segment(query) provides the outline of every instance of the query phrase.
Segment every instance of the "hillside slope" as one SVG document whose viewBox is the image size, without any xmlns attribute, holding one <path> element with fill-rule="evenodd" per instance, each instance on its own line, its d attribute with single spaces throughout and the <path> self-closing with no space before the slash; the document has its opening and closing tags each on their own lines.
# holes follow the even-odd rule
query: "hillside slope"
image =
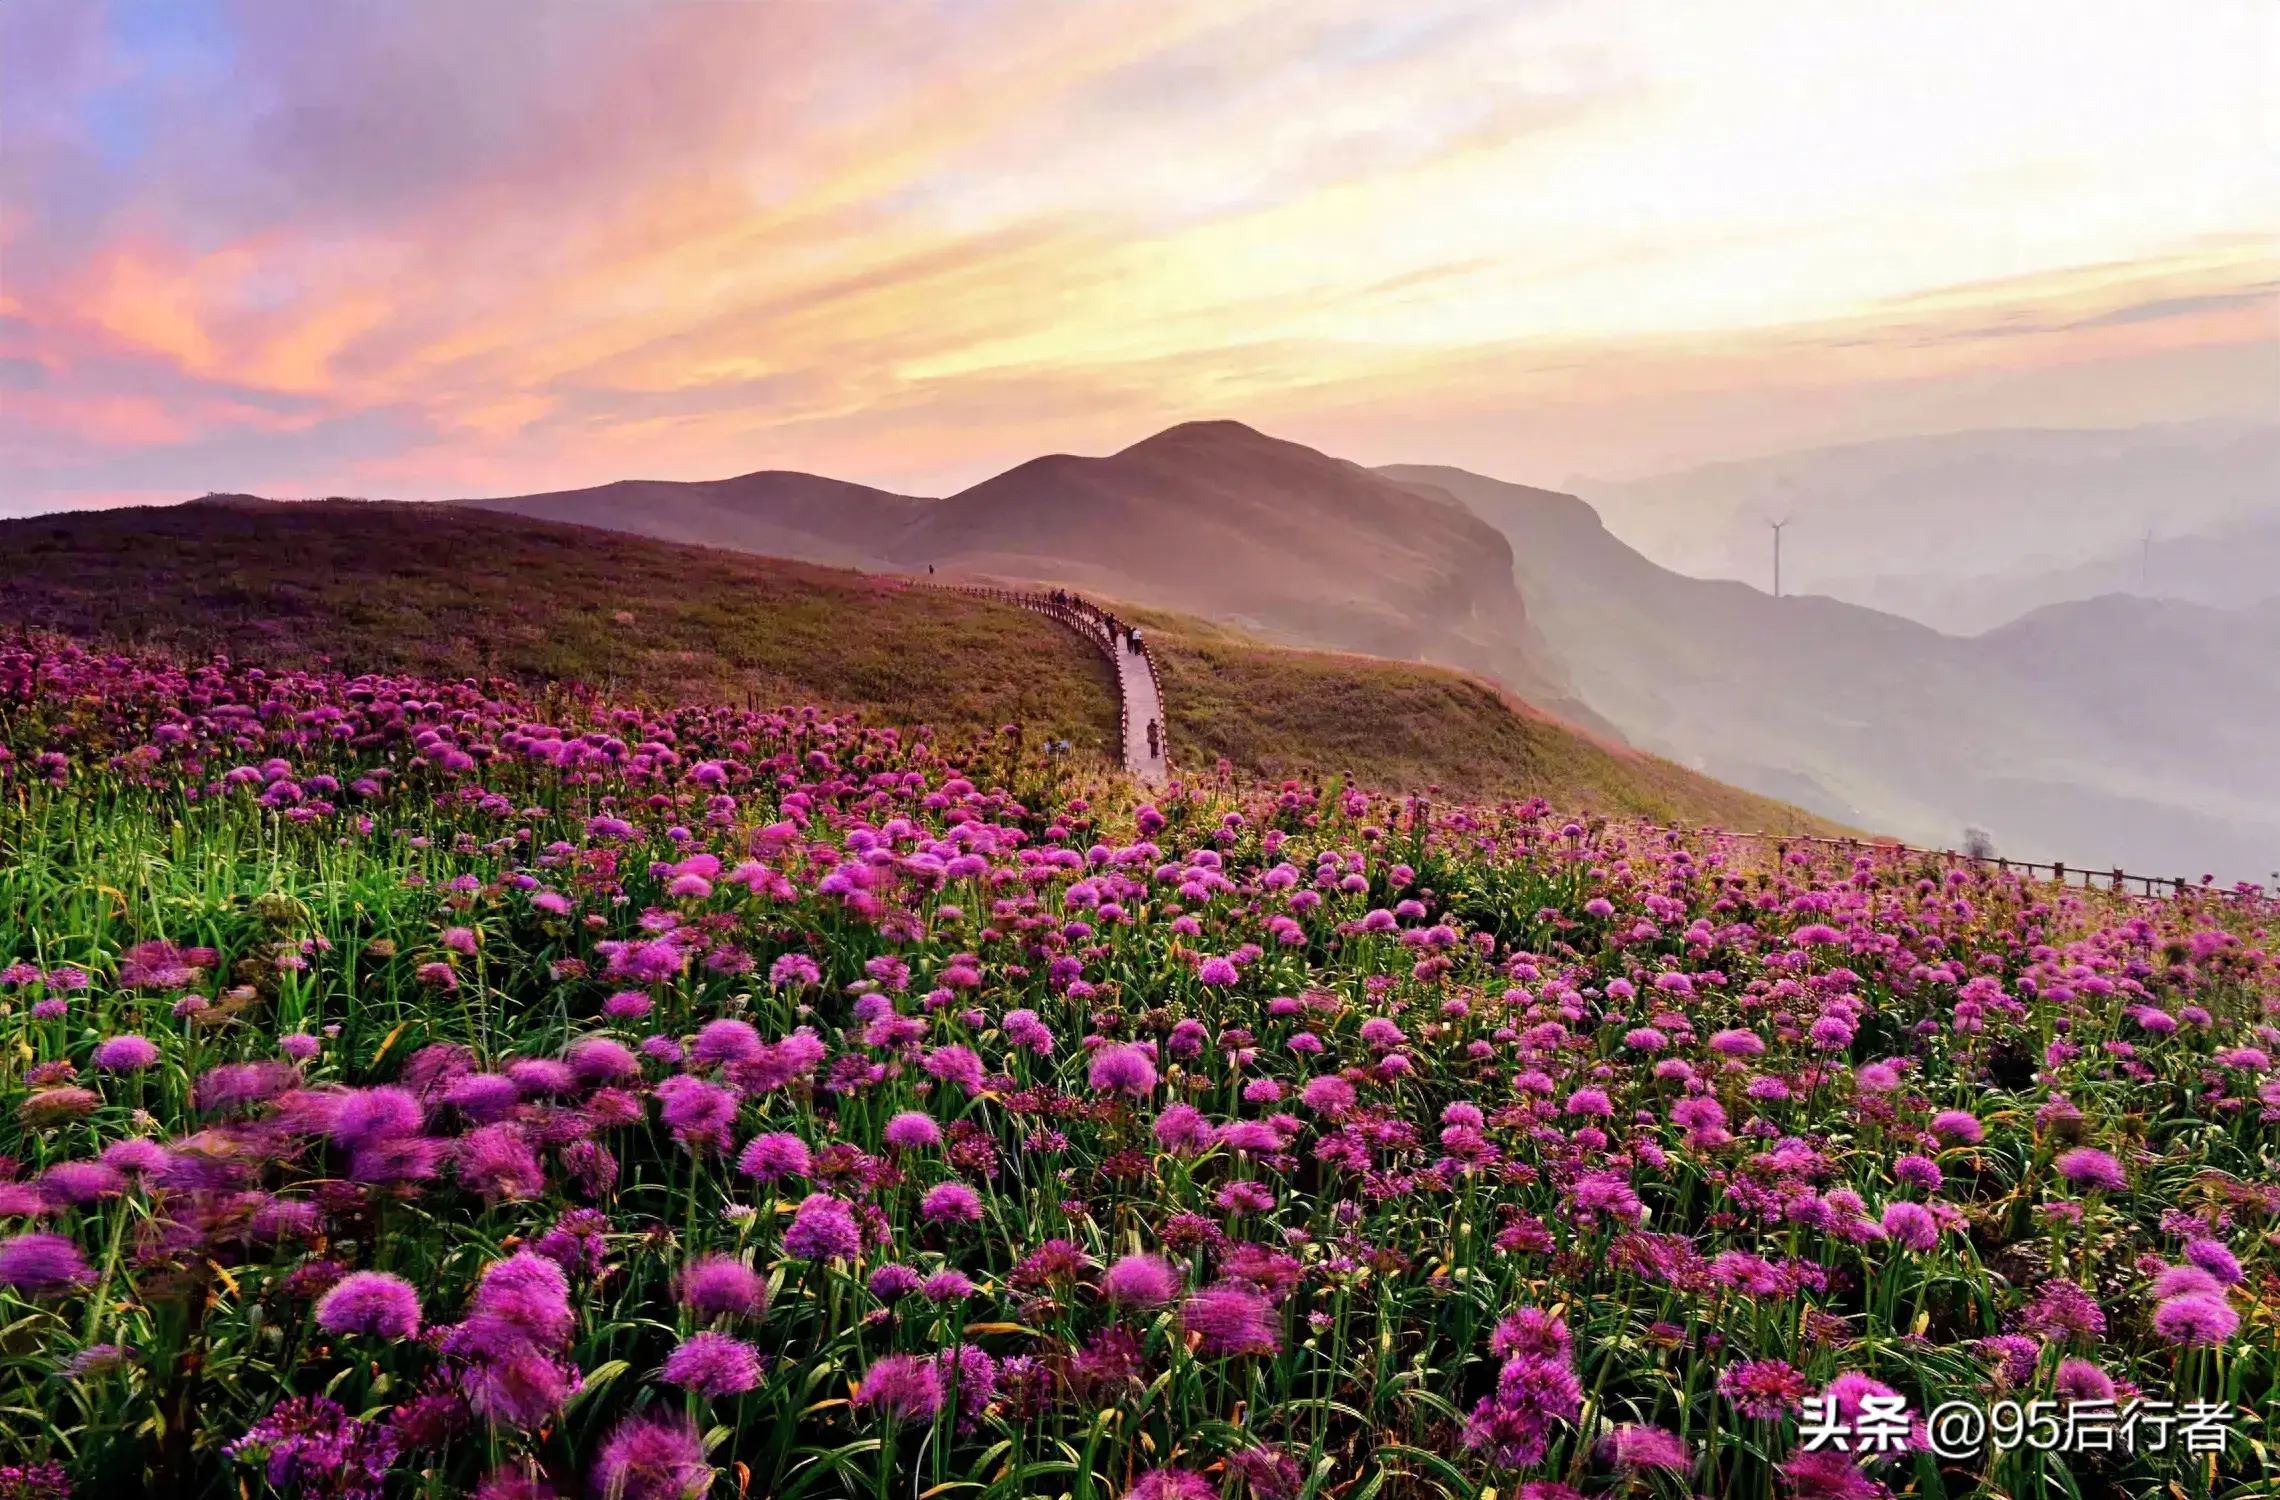
<svg viewBox="0 0 2280 1500">
<path fill-rule="evenodd" d="M 2233 658 L 2280 648 L 2263 616 L 2176 612 L 2159 633 L 2101 608 L 1975 638 L 1948 637 L 1912 621 L 1819 596 L 1775 598 L 1741 583 L 1688 577 L 1653 564 L 1612 535 L 1581 499 L 1438 466 L 1392 466 L 1381 473 L 1461 498 L 1511 538 L 1520 583 L 1553 649 L 1581 693 L 1638 743 L 1715 776 L 1836 818 L 1933 845 L 1956 844 L 1967 825 L 1990 830 L 2005 852 L 2166 873 L 2261 878 L 2280 863 L 2280 792 L 2253 746 L 2267 731 L 2248 715 L 2259 679 Z"/>
<path fill-rule="evenodd" d="M 1117 721 L 1108 669 L 1084 642 L 1040 615 L 903 581 L 457 507 L 342 501 L 287 504 L 233 497 L 179 507 L 82 513 L 0 524 L 0 624 L 58 629 L 86 638 L 287 665 L 584 680 L 628 693 L 865 708 L 885 720 L 969 733 L 1019 721 L 1035 740 L 1064 737 L 1092 757 L 1107 758 Z M 1603 746 L 1453 671 L 1361 657 L 1272 649 L 1192 618 L 1135 611 L 1150 627 L 1165 674 L 1175 763 L 1207 773 L 1223 756 L 1245 773 L 1347 775 L 1371 787 L 1407 790 L 1439 785 L 1453 795 L 1543 796 L 1557 805 L 1751 828 L 1825 828 L 1802 813 L 1639 754 Z"/>
<path fill-rule="evenodd" d="M 274 504 L 243 497 L 161 509 L 131 509 L 0 523 L 0 620 L 191 653 L 218 651 L 271 665 L 302 665 L 325 659 L 352 669 L 583 680 L 622 694 L 870 708 L 890 722 L 976 729 L 1012 722 L 1107 755 L 1118 723 L 1108 665 L 1064 628 L 1019 609 L 826 568 L 442 506 L 343 501 Z"/>
<path fill-rule="evenodd" d="M 926 501 L 798 474 L 764 473 L 708 484 L 638 482 L 556 494 L 461 503 L 708 544 L 782 553 L 806 559 L 1043 581 L 1147 603 L 1233 625 L 1264 639 L 1438 663 L 1475 672 L 1564 717 L 1613 733 L 1557 674 L 1514 583 L 1509 545 L 1497 531 L 1452 499 L 1392 483 L 1366 469 L 1227 420 L 1176 426 L 1105 457 L 1042 456 L 944 499 Z"/>
</svg>

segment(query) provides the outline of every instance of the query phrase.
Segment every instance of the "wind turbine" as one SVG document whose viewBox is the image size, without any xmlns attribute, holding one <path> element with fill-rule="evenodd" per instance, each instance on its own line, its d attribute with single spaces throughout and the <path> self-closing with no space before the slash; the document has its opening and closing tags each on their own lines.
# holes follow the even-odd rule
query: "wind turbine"
<svg viewBox="0 0 2280 1500">
<path fill-rule="evenodd" d="M 1771 520 L 1767 522 L 1773 533 L 1773 597 L 1777 598 L 1781 597 L 1781 537 L 1783 528 L 1790 523 L 1787 518 L 1780 520 Z"/>
</svg>

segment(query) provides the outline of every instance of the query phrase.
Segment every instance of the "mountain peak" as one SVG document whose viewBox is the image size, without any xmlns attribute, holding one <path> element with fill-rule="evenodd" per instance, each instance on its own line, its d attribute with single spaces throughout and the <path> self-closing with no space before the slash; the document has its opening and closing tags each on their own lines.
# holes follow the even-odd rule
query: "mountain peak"
<svg viewBox="0 0 2280 1500">
<path fill-rule="evenodd" d="M 1148 451 L 1169 447 L 1225 446 L 1297 446 L 1269 436 L 1246 424 L 1232 419 L 1203 419 L 1176 424 L 1129 446 L 1123 453 Z"/>
</svg>

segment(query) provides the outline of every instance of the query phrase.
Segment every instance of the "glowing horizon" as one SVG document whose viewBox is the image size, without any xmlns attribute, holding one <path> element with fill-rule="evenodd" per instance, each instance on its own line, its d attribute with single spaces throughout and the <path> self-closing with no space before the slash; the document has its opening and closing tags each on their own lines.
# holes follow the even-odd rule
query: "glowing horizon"
<svg viewBox="0 0 2280 1500">
<path fill-rule="evenodd" d="M 1447 462 L 1534 483 L 1638 474 L 1767 451 L 1969 427 L 2270 418 L 2280 362 L 2280 116 L 2262 76 L 2280 47 L 2280 13 L 2261 3 L 1841 6 L 1422 3 L 1374 20 L 1370 4 L 1071 5 L 1031 0 L 825 6 L 442 3 L 112 5 L 30 0 L 0 17 L 0 514 L 227 490 L 438 497 L 791 468 L 938 494 L 1045 450 L 1108 451 L 1179 420 L 1227 416 L 1367 462 Z"/>
</svg>

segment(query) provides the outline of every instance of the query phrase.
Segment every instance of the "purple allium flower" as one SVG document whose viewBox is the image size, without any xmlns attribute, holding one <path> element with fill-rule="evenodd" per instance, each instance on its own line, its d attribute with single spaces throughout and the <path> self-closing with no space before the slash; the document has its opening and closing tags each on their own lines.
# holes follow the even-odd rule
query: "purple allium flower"
<svg viewBox="0 0 2280 1500">
<path fill-rule="evenodd" d="M 808 1177 L 813 1169 L 812 1156 L 806 1144 L 796 1135 L 778 1132 L 758 1135 L 748 1142 L 739 1157 L 738 1166 L 741 1172 L 762 1182 L 773 1183 L 788 1177 Z"/>
<path fill-rule="evenodd" d="M 112 1037 L 98 1043 L 91 1056 L 92 1065 L 99 1069 L 115 1072 L 137 1071 L 159 1062 L 161 1051 L 155 1044 L 140 1035 L 130 1033 Z"/>
<path fill-rule="evenodd" d="M 136 1362 L 137 1357 L 133 1350 L 111 1342 L 90 1345 L 76 1353 L 65 1367 L 65 1372 L 70 1378 L 83 1379 L 102 1375 Z M 4 1487 L 0 1487 L 0 1497 L 8 1494 Z"/>
<path fill-rule="evenodd" d="M 759 1353 L 751 1344 L 722 1333 L 701 1330 L 682 1342 L 666 1357 L 659 1378 L 710 1399 L 754 1390 L 761 1380 L 762 1365 Z"/>
<path fill-rule="evenodd" d="M 2183 1253 L 2187 1262 L 2203 1270 L 2218 1282 L 2228 1286 L 2239 1284 L 2243 1279 L 2243 1272 L 2238 1260 L 2226 1245 L 2216 1239 L 2198 1238 L 2188 1242 Z"/>
<path fill-rule="evenodd" d="M 2197 1295 L 2222 1297 L 2224 1284 L 2197 1265 L 2165 1267 L 2156 1278 L 2153 1288 L 2153 1297 L 2164 1300 L 2182 1296 Z"/>
<path fill-rule="evenodd" d="M 963 1183 L 953 1181 L 939 1184 L 924 1195 L 920 1204 L 920 1216 L 930 1223 L 979 1222 L 983 1215 L 983 1206 L 980 1198 L 972 1188 Z"/>
<path fill-rule="evenodd" d="M 683 1421 L 629 1415 L 621 1420 L 608 1438 L 595 1462 L 591 1477 L 594 1492 L 608 1500 L 695 1500 L 710 1488 L 713 1470 L 704 1461 L 702 1440 L 694 1425 Z"/>
<path fill-rule="evenodd" d="M 521 1101 L 521 1089 L 513 1079 L 503 1074 L 486 1072 L 466 1074 L 452 1080 L 443 1090 L 443 1102 L 472 1122 L 489 1122 L 502 1119 L 513 1113 Z"/>
<path fill-rule="evenodd" d="M 1182 1327 L 1199 1338 L 1197 1352 L 1208 1359 L 1253 1354 L 1271 1356 L 1281 1351 L 1280 1326 L 1272 1303 L 1247 1286 L 1225 1282 L 1193 1292 L 1181 1306 Z"/>
<path fill-rule="evenodd" d="M 2109 1153 L 2090 1147 L 2079 1147 L 2061 1154 L 2054 1164 L 2060 1175 L 2076 1188 L 2119 1192 L 2127 1189 L 2127 1177 L 2120 1163 Z"/>
<path fill-rule="evenodd" d="M 359 1271 L 342 1278 L 316 1303 L 315 1316 L 319 1325 L 334 1335 L 365 1334 L 393 1341 L 412 1338 L 420 1327 L 421 1309 L 417 1290 L 405 1279 L 386 1272 Z"/>
<path fill-rule="evenodd" d="M 972 1281 L 957 1269 L 943 1269 L 926 1278 L 920 1288 L 922 1295 L 929 1301 L 937 1304 L 961 1300 L 973 1296 L 977 1289 Z"/>
<path fill-rule="evenodd" d="M 1862 1413 L 1864 1399 L 1871 1397 L 1888 1399 L 1898 1396 L 1898 1392 L 1888 1385 L 1860 1371 L 1847 1371 L 1836 1376 L 1823 1391 L 1824 1396 L 1848 1424 L 1858 1421 Z"/>
<path fill-rule="evenodd" d="M 235 1111 L 270 1098 L 299 1082 L 298 1071 L 288 1064 L 271 1060 L 224 1064 L 208 1069 L 199 1079 L 193 1094 L 193 1106 L 202 1111 Z"/>
<path fill-rule="evenodd" d="M 827 1193 L 812 1193 L 800 1203 L 784 1236 L 784 1248 L 788 1255 L 809 1260 L 854 1259 L 861 1251 L 862 1237 L 852 1207 L 844 1201 Z"/>
<path fill-rule="evenodd" d="M 406 1089 L 392 1085 L 352 1090 L 341 1095 L 332 1115 L 332 1134 L 335 1140 L 352 1152 L 384 1139 L 419 1134 L 424 1123 L 424 1112 L 418 1099 Z"/>
<path fill-rule="evenodd" d="M 932 1117 L 920 1111 L 902 1111 L 891 1117 L 884 1128 L 883 1138 L 886 1145 L 898 1151 L 912 1151 L 939 1146 L 942 1139 L 941 1129 Z"/>
<path fill-rule="evenodd" d="M 936 1048 L 925 1057 L 922 1068 L 928 1075 L 943 1082 L 956 1085 L 970 1096 L 985 1091 L 987 1074 L 979 1056 L 963 1044 Z"/>
<path fill-rule="evenodd" d="M 713 1149 L 727 1151 L 733 1143 L 733 1128 L 741 1100 L 737 1091 L 684 1074 L 669 1078 L 657 1087 L 656 1093 L 661 1105 L 661 1118 L 684 1147 L 697 1155 Z"/>
<path fill-rule="evenodd" d="M 1160 1112 L 1152 1126 L 1152 1132 L 1160 1148 L 1178 1155 L 1194 1155 L 1208 1149 L 1214 1137 L 1213 1129 L 1201 1112 L 1193 1106 L 1185 1103 L 1174 1103 Z"/>
<path fill-rule="evenodd" d="M 131 1137 L 114 1142 L 103 1151 L 101 1159 L 105 1164 L 130 1175 L 147 1175 L 163 1172 L 171 1158 L 165 1147 L 147 1138 Z"/>
<path fill-rule="evenodd" d="M 471 1316 L 496 1320 L 540 1348 L 558 1349 L 567 1345 L 574 1325 L 566 1274 L 558 1263 L 527 1249 L 485 1267 L 471 1302 Z"/>
<path fill-rule="evenodd" d="M 890 1423 L 931 1422 L 942 1405 L 943 1392 L 935 1361 L 905 1354 L 895 1354 L 882 1357 L 864 1373 L 852 1404 Z"/>
<path fill-rule="evenodd" d="M 1098 1049 L 1091 1062 L 1088 1075 L 1089 1086 L 1096 1093 L 1120 1093 L 1138 1097 L 1151 1093 L 1157 1085 L 1157 1072 L 1153 1059 L 1144 1048 L 1131 1044 L 1112 1044 Z"/>
<path fill-rule="evenodd" d="M 955 1392 L 959 1432 L 970 1433 L 996 1394 L 998 1375 L 997 1361 L 973 1344 L 961 1344 L 942 1351 L 935 1358 L 938 1384 L 947 1400 Z"/>
<path fill-rule="evenodd" d="M 318 1056 L 322 1050 L 322 1041 L 317 1037 L 307 1033 L 291 1033 L 279 1037 L 277 1041 L 278 1050 L 286 1057 L 296 1062 L 306 1062 Z"/>
<path fill-rule="evenodd" d="M 452 1151 L 460 1184 L 493 1202 L 539 1197 L 546 1189 L 546 1176 L 523 1127 L 509 1121 L 479 1127 L 453 1143 Z"/>
<path fill-rule="evenodd" d="M 701 1321 L 724 1316 L 753 1317 L 764 1311 L 767 1303 L 767 1282 L 754 1270 L 741 1261 L 725 1255 L 713 1254 L 694 1259 L 682 1273 L 680 1288 L 681 1299 Z"/>
<path fill-rule="evenodd" d="M 36 1232 L 19 1235 L 0 1243 L 0 1284 L 8 1285 L 29 1296 L 50 1295 L 66 1291 L 93 1278 L 77 1244 L 69 1238 L 55 1233 Z"/>
<path fill-rule="evenodd" d="M 1467 1448 L 1489 1450 L 1494 1462 L 1505 1467 L 1522 1468 L 1540 1461 L 1545 1453 L 1552 1419 L 1573 1421 L 1581 1412 L 1583 1393 L 1571 1368 L 1562 1360 L 1524 1355 L 1507 1360 L 1500 1370 L 1495 1394 L 1481 1399 L 1464 1425 L 1463 1440 Z"/>
<path fill-rule="evenodd" d="M 1726 1368 L 1718 1378 L 1718 1388 L 1744 1416 L 1761 1420 L 1774 1420 L 1801 1410 L 1803 1399 L 1813 1390 L 1802 1374 L 1780 1359 L 1742 1361 Z"/>
<path fill-rule="evenodd" d="M 1972 1145 L 1980 1143 L 1984 1138 L 1984 1127 L 1976 1117 L 1966 1111 L 1950 1109 L 1936 1113 L 1929 1125 L 1932 1133 L 1949 1145 Z"/>
<path fill-rule="evenodd" d="M 1607 1092 L 1596 1088 L 1583 1088 L 1573 1092 L 1566 1101 L 1565 1108 L 1566 1113 L 1607 1119 L 1613 1115 L 1613 1107 Z"/>
<path fill-rule="evenodd" d="M 1219 1486 L 1186 1469 L 1165 1467 L 1149 1471 L 1139 1476 L 1123 1494 L 1120 1500 L 1218 1500 Z"/>
<path fill-rule="evenodd" d="M 2058 1397 L 2079 1402 L 2114 1400 L 2116 1393 L 2115 1381 L 2094 1363 L 2077 1358 L 2068 1358 L 2061 1361 L 2056 1373 L 2055 1392 Z"/>
<path fill-rule="evenodd" d="M 524 1346 L 469 1365 L 460 1373 L 461 1386 L 472 1410 L 494 1425 L 532 1432 L 559 1415 L 583 1383 L 579 1371 L 558 1358 Z"/>
<path fill-rule="evenodd" d="M 133 946 L 122 952 L 117 981 L 122 988 L 145 988 L 161 990 L 177 990 L 196 983 L 203 965 L 196 960 L 213 950 L 186 950 L 164 940 L 151 940 Z"/>
<path fill-rule="evenodd" d="M 758 1055 L 763 1045 L 757 1030 L 747 1022 L 724 1018 L 711 1021 L 699 1031 L 691 1053 L 692 1061 L 701 1066 L 749 1061 Z"/>
<path fill-rule="evenodd" d="M 648 1015 L 654 1008 L 655 1003 L 651 996 L 641 991 L 633 990 L 614 993 L 603 1002 L 602 1013 L 607 1019 L 625 1021 L 637 1020 Z"/>
<path fill-rule="evenodd" d="M 2238 1314 L 2222 1298 L 2204 1294 L 2191 1294 L 2164 1301 L 2157 1307 L 2153 1321 L 2156 1332 L 2171 1343 L 2190 1346 L 2214 1346 L 2223 1344 L 2238 1329 Z"/>
<path fill-rule="evenodd" d="M 804 954 L 786 953 L 774 960 L 769 971 L 769 984 L 776 988 L 818 984 L 821 980 L 821 970 L 813 959 Z"/>
<path fill-rule="evenodd" d="M 621 1082 L 636 1077 L 641 1069 L 638 1058 L 620 1042 L 608 1037 L 590 1036 L 573 1043 L 565 1050 L 564 1059 L 579 1081 L 589 1085 L 600 1085 Z"/>
<path fill-rule="evenodd" d="M 1890 1493 L 1888 1487 L 1868 1474 L 1848 1453 L 1823 1449 L 1814 1451 L 1798 1451 L 1780 1467 L 1779 1472 L 1796 1500 L 1884 1500 Z"/>
<path fill-rule="evenodd" d="M 350 1417 L 338 1404 L 324 1397 L 291 1397 L 278 1405 L 222 1450 L 233 1459 L 260 1459 L 269 1485 L 281 1493 L 297 1490 L 355 1500 L 379 1500 L 385 1475 L 395 1459 L 397 1439 L 393 1430 Z"/>
<path fill-rule="evenodd" d="M 1929 1158 L 1914 1153 L 1900 1156 L 1893 1164 L 1893 1175 L 1897 1181 L 1931 1192 L 1937 1192 L 1944 1183 L 1943 1171 Z"/>
<path fill-rule="evenodd" d="M 1334 1117 L 1353 1108 L 1357 1101 L 1357 1095 L 1353 1085 L 1344 1078 L 1335 1074 L 1323 1074 L 1310 1079 L 1300 1090 L 1300 1101 L 1309 1109 L 1321 1114 Z"/>
<path fill-rule="evenodd" d="M 1691 1468 L 1691 1457 L 1685 1443 L 1678 1435 L 1660 1427 L 1636 1424 L 1617 1425 L 1599 1447 L 1600 1458 L 1620 1470 L 1631 1471 L 1651 1469 L 1682 1473 Z"/>
<path fill-rule="evenodd" d="M 580 1081 L 578 1075 L 565 1061 L 541 1058 L 522 1058 L 511 1062 L 507 1068 L 507 1075 L 525 1096 L 540 1097 L 569 1095 L 577 1091 Z"/>
<path fill-rule="evenodd" d="M 1232 1216 L 1267 1213 L 1273 1209 L 1276 1200 L 1272 1190 L 1258 1182 L 1240 1179 L 1226 1183 L 1218 1190 L 1213 1200 L 1217 1207 Z"/>
<path fill-rule="evenodd" d="M 1158 1255 L 1135 1254 L 1123 1257 L 1109 1267 L 1103 1278 L 1103 1290 L 1109 1301 L 1142 1310 L 1167 1304 L 1179 1294 L 1181 1278 L 1171 1265 Z"/>
<path fill-rule="evenodd" d="M 1572 1337 L 1564 1319 L 1533 1306 L 1522 1306 L 1505 1315 L 1491 1332 L 1490 1353 L 1501 1359 L 1524 1355 L 1549 1358 L 1564 1362 L 1571 1357 Z"/>
<path fill-rule="evenodd" d="M 2076 1283 L 2055 1277 L 2042 1284 L 2035 1300 L 2019 1315 L 2019 1327 L 2058 1342 L 2079 1336 L 2094 1342 L 2104 1338 L 2108 1321 L 2098 1302 Z"/>
<path fill-rule="evenodd" d="M 1983 1354 L 1990 1357 L 2003 1381 L 2012 1386 L 2023 1385 L 2032 1379 L 2040 1358 L 2043 1343 L 2037 1338 L 2020 1334 L 1997 1334 L 1978 1340 L 1978 1346 Z"/>
<path fill-rule="evenodd" d="M 124 1192 L 127 1185 L 125 1174 L 114 1165 L 92 1161 L 66 1161 L 55 1164 L 42 1173 L 35 1186 L 46 1203 L 58 1209 L 81 1206 L 107 1196 L 114 1196 Z"/>
<path fill-rule="evenodd" d="M 891 1262 L 877 1267 L 870 1276 L 867 1284 L 872 1295 L 881 1301 L 890 1303 L 920 1290 L 926 1281 L 916 1270 L 907 1266 Z"/>
<path fill-rule="evenodd" d="M 1882 1227 L 1888 1237 L 1908 1250 L 1922 1252 L 1936 1248 L 1940 1234 L 1940 1224 L 1930 1211 L 1918 1204 L 1906 1201 L 1896 1201 L 1887 1205 L 1881 1220 Z"/>
<path fill-rule="evenodd" d="M 1297 1460 L 1291 1453 L 1279 1447 L 1257 1446 L 1230 1452 L 1226 1461 L 1230 1470 L 1241 1477 L 1255 1500 L 1294 1500 L 1303 1485 L 1303 1473 Z"/>
</svg>

